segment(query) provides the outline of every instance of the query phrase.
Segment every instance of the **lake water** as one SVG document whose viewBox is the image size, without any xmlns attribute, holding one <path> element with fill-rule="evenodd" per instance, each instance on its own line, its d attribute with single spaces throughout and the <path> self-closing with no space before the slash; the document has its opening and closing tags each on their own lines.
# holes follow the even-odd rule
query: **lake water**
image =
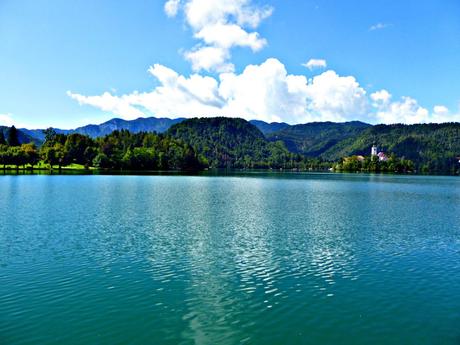
<svg viewBox="0 0 460 345">
<path fill-rule="evenodd" d="M 234 176 L 0 176 L 0 344 L 359 344 L 460 344 L 460 178 L 440 177 L 321 174 L 259 174 Z"/>
</svg>

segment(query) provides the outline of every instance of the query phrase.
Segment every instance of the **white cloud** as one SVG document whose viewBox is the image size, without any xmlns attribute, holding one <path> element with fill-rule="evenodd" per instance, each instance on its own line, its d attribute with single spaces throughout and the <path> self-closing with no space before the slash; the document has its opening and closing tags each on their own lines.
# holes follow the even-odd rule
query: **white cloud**
<svg viewBox="0 0 460 345">
<path fill-rule="evenodd" d="M 260 35 L 256 32 L 248 33 L 239 26 L 235 24 L 227 24 L 217 23 L 212 25 L 208 25 L 195 34 L 195 37 L 202 40 L 207 45 L 220 47 L 225 49 L 229 49 L 235 46 L 248 47 L 255 51 L 262 49 L 266 44 L 266 40 L 260 37 Z"/>
<path fill-rule="evenodd" d="M 386 107 L 382 108 L 377 111 L 376 116 L 379 122 L 386 123 L 408 123 L 406 124 L 424 123 L 429 122 L 429 111 L 425 108 L 419 105 L 417 101 L 411 97 L 403 96 L 400 101 L 390 102 Z"/>
<path fill-rule="evenodd" d="M 7 113 L 9 114 L 0 114 L 0 126 L 6 126 L 10 127 L 10 126 L 14 125 L 14 121 L 11 114 Z"/>
<path fill-rule="evenodd" d="M 326 60 L 322 59 L 311 59 L 306 63 L 305 63 L 301 65 L 311 70 L 315 69 L 316 68 L 325 68 L 327 67 L 327 63 Z"/>
<path fill-rule="evenodd" d="M 165 5 L 165 13 L 171 17 L 176 16 L 179 10 L 183 11 L 187 23 L 193 31 L 194 37 L 201 42 L 190 51 L 185 52 L 184 57 L 191 62 L 194 71 L 203 70 L 217 72 L 231 71 L 235 68 L 229 61 L 231 57 L 231 49 L 235 47 L 248 47 L 255 52 L 263 48 L 268 42 L 260 36 L 258 32 L 249 32 L 248 29 L 256 29 L 262 20 L 271 15 L 272 7 L 253 5 L 250 0 L 221 0 L 217 1 L 205 0 L 186 0 L 182 1 L 168 0 Z"/>
<path fill-rule="evenodd" d="M 307 80 L 304 76 L 288 75 L 284 65 L 276 59 L 269 59 L 260 65 L 248 65 L 240 75 L 229 73 L 220 75 L 220 80 L 219 93 L 226 103 L 222 108 L 222 114 L 228 116 L 239 116 L 248 119 L 260 119 L 270 122 L 283 120 L 293 122 L 303 121 L 308 115 L 306 112 Z"/>
<path fill-rule="evenodd" d="M 382 90 L 375 92 L 370 95 L 371 99 L 375 102 L 373 106 L 378 107 L 384 104 L 387 104 L 391 98 L 391 95 L 387 90 L 383 89 Z"/>
<path fill-rule="evenodd" d="M 165 3 L 164 7 L 165 13 L 166 13 L 168 17 L 175 17 L 177 14 L 179 9 L 180 1 L 181 0 L 169 0 Z"/>
<path fill-rule="evenodd" d="M 253 28 L 257 28 L 262 20 L 271 15 L 273 10 L 271 7 L 255 5 L 251 4 L 252 0 L 221 0 L 217 1 L 209 0 L 185 0 L 184 9 L 187 21 L 190 26 L 197 31 L 211 24 L 222 23 L 229 23 L 234 22 L 241 26 L 248 26 Z"/>
<path fill-rule="evenodd" d="M 392 24 L 386 23 L 378 23 L 374 25 L 372 25 L 369 29 L 369 31 L 381 30 L 389 27 L 393 25 Z"/>
<path fill-rule="evenodd" d="M 67 94 L 80 103 L 93 106 L 125 118 L 132 118 L 149 115 L 175 117 L 227 116 L 268 121 L 285 121 L 293 123 L 330 120 L 335 121 L 347 120 L 351 116 L 365 118 L 368 105 L 365 91 L 353 77 L 342 77 L 333 71 L 327 71 L 309 81 L 305 76 L 288 74 L 284 65 L 279 60 L 271 58 L 259 65 L 248 65 L 241 74 L 230 72 L 221 73 L 218 78 L 196 74 L 186 77 L 167 67 L 157 64 L 148 70 L 158 81 L 160 85 L 149 92 L 141 93 L 136 92 L 118 97 L 107 92 L 99 96 L 86 96 L 70 92 Z"/>
<path fill-rule="evenodd" d="M 460 115 L 451 113 L 448 108 L 442 105 L 435 105 L 431 114 L 428 109 L 427 109 L 419 105 L 417 101 L 410 97 L 404 96 L 398 101 L 391 101 L 392 95 L 386 90 L 381 90 L 369 95 L 373 101 L 372 105 L 375 109 L 375 113 L 373 113 L 377 122 L 390 124 L 391 123 L 404 123 L 408 124 L 423 123 L 433 123 L 454 122 L 460 120 Z"/>
<path fill-rule="evenodd" d="M 350 76 L 344 77 L 339 76 L 335 71 L 330 70 L 314 77 L 308 87 L 307 94 L 309 99 L 308 112 L 315 115 L 314 117 L 320 119 L 325 119 L 333 121 L 343 121 L 352 117 L 355 119 L 365 119 L 368 109 L 368 100 L 366 96 L 366 92 L 359 84 L 354 77 Z"/>
<path fill-rule="evenodd" d="M 435 105 L 433 109 L 434 114 L 441 115 L 445 115 L 449 113 L 449 109 L 446 107 L 442 105 Z"/>
<path fill-rule="evenodd" d="M 208 71 L 213 70 L 220 73 L 225 72 L 230 72 L 234 70 L 234 65 L 227 62 L 229 58 L 229 51 L 223 48 L 210 46 L 206 46 L 204 47 L 196 48 L 195 50 L 189 51 L 184 54 L 185 58 L 190 61 L 192 65 L 192 69 L 195 71 L 204 70 Z"/>
<path fill-rule="evenodd" d="M 2 113 L 4 114 L 0 114 L 0 126 L 5 126 L 10 127 L 14 125 L 17 128 L 32 128 L 35 126 L 28 124 L 30 123 L 25 123 L 17 120 L 16 116 L 12 116 L 14 115 L 10 113 Z"/>
<path fill-rule="evenodd" d="M 420 106 L 416 100 L 410 97 L 402 97 L 400 101 L 391 102 L 392 95 L 386 90 L 380 90 L 370 95 L 371 99 L 374 101 L 373 106 L 376 110 L 375 115 L 377 122 L 382 123 L 406 123 L 411 124 L 424 122 L 428 122 L 429 118 L 429 111 L 426 109 Z"/>
<path fill-rule="evenodd" d="M 441 123 L 442 122 L 460 122 L 460 106 L 459 108 L 459 112 L 455 113 L 450 112 L 448 108 L 442 105 L 437 105 L 435 106 L 434 106 L 432 115 L 430 121 L 431 122 Z"/>
<path fill-rule="evenodd" d="M 403 97 L 395 101 L 387 90 L 382 89 L 369 95 L 353 76 L 341 76 L 330 69 L 308 80 L 304 75 L 288 74 L 286 68 L 279 60 L 271 58 L 259 65 L 249 65 L 239 74 L 232 72 L 223 72 L 216 78 L 195 73 L 187 77 L 165 66 L 158 64 L 153 65 L 148 71 L 160 84 L 149 92 L 134 92 L 119 96 L 106 92 L 100 95 L 89 96 L 68 92 L 69 96 L 83 105 L 89 105 L 126 119 L 132 119 L 143 116 L 180 117 L 206 117 L 217 116 L 240 117 L 247 119 L 257 119 L 269 122 L 276 121 L 283 121 L 294 124 L 316 121 L 344 121 L 359 120 L 371 123 L 419 123 L 460 121 L 460 112 L 452 113 L 444 105 L 436 105 L 431 113 L 412 97 Z M 11 115 L 0 115 L 0 123 L 12 124 Z"/>
<path fill-rule="evenodd" d="M 120 97 L 112 95 L 108 92 L 104 92 L 101 96 L 85 96 L 67 91 L 67 95 L 78 102 L 81 105 L 86 104 L 100 109 L 104 111 L 119 115 L 126 119 L 134 119 L 143 116 L 145 113 L 131 105 L 129 99 L 137 93 L 134 93 L 130 96 L 125 95 Z"/>
</svg>

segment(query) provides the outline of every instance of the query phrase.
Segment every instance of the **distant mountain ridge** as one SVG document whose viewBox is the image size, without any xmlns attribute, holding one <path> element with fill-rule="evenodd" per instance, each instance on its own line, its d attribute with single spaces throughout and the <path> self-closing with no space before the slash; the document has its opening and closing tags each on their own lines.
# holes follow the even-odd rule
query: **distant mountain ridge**
<svg viewBox="0 0 460 345">
<path fill-rule="evenodd" d="M 268 123 L 264 121 L 258 120 L 251 120 L 248 122 L 252 124 L 255 126 L 265 135 L 272 134 L 270 133 L 276 132 L 291 126 L 291 125 L 288 124 L 284 122 L 274 122 Z"/>
<path fill-rule="evenodd" d="M 116 130 L 128 130 L 133 133 L 146 132 L 153 132 L 162 133 L 169 129 L 171 126 L 184 120 L 184 118 L 168 119 L 170 118 L 161 118 L 150 117 L 146 118 L 140 118 L 133 120 L 126 120 L 118 118 L 114 118 L 98 125 L 92 124 L 76 128 L 77 129 L 66 130 L 55 128 L 56 133 L 68 134 L 77 133 L 89 136 L 93 138 L 104 136 L 109 134 Z M 19 128 L 20 131 L 35 139 L 35 141 L 40 142 L 44 141 L 43 129 L 37 129 L 29 130 L 31 129 Z"/>
<path fill-rule="evenodd" d="M 104 136 L 113 132 L 113 131 L 122 129 L 127 130 L 133 133 L 144 132 L 153 132 L 162 133 L 168 130 L 171 126 L 184 120 L 184 118 L 168 119 L 170 118 L 161 118 L 149 117 L 147 118 L 140 118 L 133 120 L 125 120 L 118 118 L 112 119 L 99 125 L 89 125 L 77 128 L 71 132 L 87 135 L 91 137 L 97 137 Z"/>
<path fill-rule="evenodd" d="M 68 134 L 77 133 L 89 136 L 93 138 L 101 137 L 109 134 L 116 130 L 128 130 L 133 133 L 144 132 L 151 132 L 164 133 L 172 126 L 185 120 L 185 118 L 174 118 L 176 119 L 150 117 L 142 118 L 131 120 L 126 120 L 118 118 L 114 118 L 100 124 L 91 124 L 68 130 L 64 129 L 54 128 L 57 133 L 64 134 Z M 314 123 L 302 125 L 292 125 L 282 122 L 275 122 L 269 123 L 259 120 L 251 120 L 248 122 L 255 126 L 268 138 L 275 138 L 277 134 L 273 134 L 279 132 L 280 138 L 285 135 L 290 136 L 294 133 L 298 133 L 301 126 L 316 127 L 321 123 Z M 44 139 L 43 129 L 34 129 L 20 128 L 19 130 L 24 134 L 24 138 L 32 138 L 36 143 L 41 143 Z M 293 127 L 292 134 L 289 130 Z"/>
<path fill-rule="evenodd" d="M 31 135 L 30 135 L 28 131 L 19 130 L 17 131 L 18 135 L 18 139 L 20 143 L 29 143 L 27 142 L 35 141 L 35 137 Z M 10 127 L 2 126 L 0 126 L 0 133 L 1 131 L 6 139 L 8 137 L 8 133 L 10 129 Z"/>
</svg>

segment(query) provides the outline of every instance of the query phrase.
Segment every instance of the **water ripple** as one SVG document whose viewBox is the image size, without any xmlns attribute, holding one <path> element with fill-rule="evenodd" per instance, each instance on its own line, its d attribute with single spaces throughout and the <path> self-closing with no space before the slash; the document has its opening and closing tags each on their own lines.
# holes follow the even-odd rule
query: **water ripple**
<svg viewBox="0 0 460 345">
<path fill-rule="evenodd" d="M 460 227 L 457 220 L 460 213 L 460 182 L 453 178 L 329 175 L 310 175 L 279 178 L 258 177 L 113 176 L 5 176 L 0 179 L 0 213 L 4 220 L 0 225 L 0 343 L 17 344 L 129 343 L 188 344 L 293 344 L 304 343 L 377 344 L 381 343 L 454 344 L 459 335 L 460 309 Z"/>
</svg>

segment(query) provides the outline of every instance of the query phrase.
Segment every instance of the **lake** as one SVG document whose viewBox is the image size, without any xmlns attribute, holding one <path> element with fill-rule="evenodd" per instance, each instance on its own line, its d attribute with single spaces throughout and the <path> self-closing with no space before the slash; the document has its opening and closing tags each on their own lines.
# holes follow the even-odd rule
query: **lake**
<svg viewBox="0 0 460 345">
<path fill-rule="evenodd" d="M 0 176 L 0 344 L 363 344 L 460 344 L 460 179 L 456 177 L 369 175 L 356 174 L 254 173 L 222 176 Z"/>
</svg>

